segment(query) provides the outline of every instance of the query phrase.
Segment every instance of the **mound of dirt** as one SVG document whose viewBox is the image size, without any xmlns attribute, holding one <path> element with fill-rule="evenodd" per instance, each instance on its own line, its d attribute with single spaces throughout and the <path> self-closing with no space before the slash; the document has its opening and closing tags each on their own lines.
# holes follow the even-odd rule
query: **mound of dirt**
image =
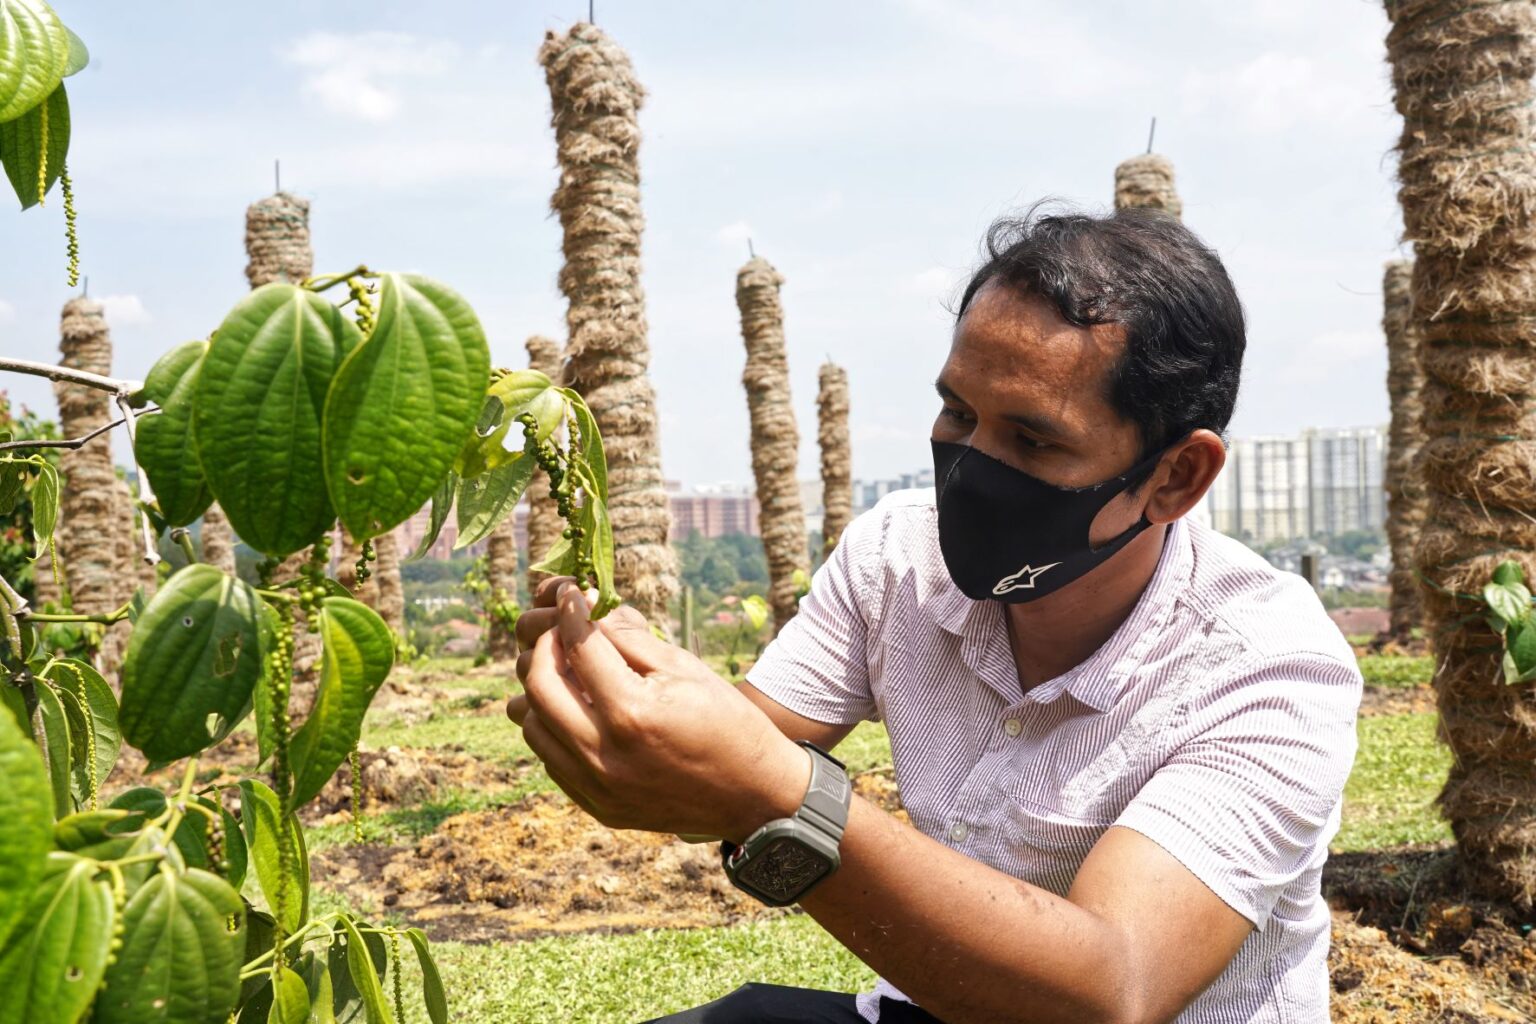
<svg viewBox="0 0 1536 1024">
<path fill-rule="evenodd" d="M 384 909 L 426 929 L 435 939 L 476 942 L 507 941 L 578 932 L 621 933 L 640 929 L 718 926 L 787 913 L 765 907 L 733 887 L 721 871 L 717 844 L 690 844 L 668 835 L 607 829 L 560 795 L 540 794 L 503 808 L 454 816 L 411 847 L 341 846 L 316 854 L 311 866 L 316 883 L 346 894 L 349 901 L 371 914 Z M 893 783 L 885 775 L 869 772 L 854 779 L 857 790 L 889 811 L 900 813 Z"/>
<path fill-rule="evenodd" d="M 1330 1015 L 1333 1024 L 1480 1024 L 1497 1021 L 1528 1021 L 1529 1017 L 1497 1001 L 1458 965 L 1421 960 L 1394 945 L 1382 930 L 1357 924 L 1347 914 L 1335 913 L 1328 962 L 1332 986 Z"/>
<path fill-rule="evenodd" d="M 472 755 L 451 747 L 408 750 L 392 745 L 381 751 L 359 751 L 363 784 L 363 808 L 365 812 L 408 806 L 432 800 L 453 789 L 497 789 L 512 786 L 521 774 L 519 769 L 481 760 Z M 349 762 L 344 762 L 314 801 L 303 809 L 306 819 L 329 819 L 336 815 L 350 816 L 353 773 Z"/>
<path fill-rule="evenodd" d="M 1463 987 L 1473 985 L 1497 1004 L 1518 1012 L 1508 1020 L 1536 1018 L 1536 935 L 1531 918 L 1513 906 L 1468 900 L 1455 848 L 1450 844 L 1334 855 L 1325 867 L 1323 887 L 1330 904 L 1383 934 L 1414 964 L 1424 963 L 1412 955 L 1434 958 L 1434 966 Z M 1461 1017 L 1421 1019 L 1461 1021 Z M 1466 1020 L 1503 1019 L 1477 1016 Z"/>
</svg>

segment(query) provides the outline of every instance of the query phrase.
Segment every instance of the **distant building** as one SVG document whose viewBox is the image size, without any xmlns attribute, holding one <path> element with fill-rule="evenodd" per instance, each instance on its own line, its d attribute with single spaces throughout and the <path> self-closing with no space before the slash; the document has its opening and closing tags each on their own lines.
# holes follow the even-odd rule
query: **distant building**
<svg viewBox="0 0 1536 1024">
<path fill-rule="evenodd" d="M 900 490 L 933 487 L 935 483 L 934 472 L 931 467 L 925 467 L 912 473 L 904 474 L 899 477 L 873 481 L 853 480 L 852 485 L 852 500 L 854 515 L 860 514 L 872 508 L 889 493 Z"/>
<path fill-rule="evenodd" d="M 1388 430 L 1384 427 L 1304 430 L 1298 437 L 1262 437 L 1238 439 L 1231 443 L 1226 465 L 1205 499 L 1213 527 L 1222 532 L 1257 545 L 1305 538 L 1335 536 L 1355 530 L 1381 530 L 1386 519 L 1383 474 Z"/>
</svg>

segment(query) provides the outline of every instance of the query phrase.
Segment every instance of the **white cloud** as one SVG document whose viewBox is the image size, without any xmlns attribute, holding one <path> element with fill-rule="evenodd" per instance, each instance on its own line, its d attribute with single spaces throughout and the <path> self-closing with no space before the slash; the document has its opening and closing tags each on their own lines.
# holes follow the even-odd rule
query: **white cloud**
<svg viewBox="0 0 1536 1024">
<path fill-rule="evenodd" d="M 402 99 L 389 80 L 405 77 L 435 77 L 450 70 L 458 49 L 449 42 L 421 38 L 409 33 L 376 31 L 352 35 L 315 31 L 297 40 L 281 54 L 288 62 L 311 70 L 303 82 L 304 91 L 318 100 L 324 109 L 341 116 L 371 122 L 390 121 L 398 113 Z"/>
<path fill-rule="evenodd" d="M 934 266 L 910 276 L 905 283 L 905 290 L 911 294 L 927 298 L 935 298 L 942 302 L 946 302 L 953 298 L 963 272 L 948 267 Z"/>
<path fill-rule="evenodd" d="M 1360 369 L 1361 364 L 1372 360 L 1385 362 L 1385 343 L 1380 332 L 1375 330 L 1331 330 L 1316 335 L 1303 344 L 1285 361 L 1282 375 L 1284 379 L 1297 382 L 1315 381 L 1318 377 Z"/>
<path fill-rule="evenodd" d="M 1243 63 L 1211 71 L 1193 68 L 1185 73 L 1179 89 L 1184 114 L 1192 119 L 1216 112 L 1232 114 L 1234 126 L 1259 134 L 1281 133 L 1300 126 L 1338 125 L 1377 115 L 1370 101 L 1385 98 L 1374 66 L 1360 62 L 1360 66 L 1319 62 L 1309 55 L 1269 51 Z"/>
<path fill-rule="evenodd" d="M 103 306 L 105 316 L 109 327 L 139 325 L 149 323 L 152 318 L 137 295 L 102 295 L 98 300 Z"/>
<path fill-rule="evenodd" d="M 714 236 L 721 244 L 735 248 L 745 245 L 753 235 L 751 226 L 746 221 L 738 221 L 721 227 Z"/>
<path fill-rule="evenodd" d="M 15 309 L 13 305 L 5 300 L 0 299 L 0 323 L 9 323 L 15 321 Z"/>
</svg>

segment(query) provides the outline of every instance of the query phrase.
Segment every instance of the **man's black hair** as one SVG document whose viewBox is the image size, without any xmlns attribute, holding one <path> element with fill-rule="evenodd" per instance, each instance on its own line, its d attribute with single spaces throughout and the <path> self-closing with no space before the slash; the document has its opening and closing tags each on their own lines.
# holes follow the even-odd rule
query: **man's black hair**
<svg viewBox="0 0 1536 1024">
<path fill-rule="evenodd" d="M 1245 313 L 1220 258 L 1176 218 L 1155 209 L 1125 209 L 1100 217 L 1073 211 L 1053 212 L 1040 202 L 1022 216 L 999 219 L 990 227 L 985 240 L 986 260 L 972 276 L 958 305 L 957 322 L 982 286 L 995 279 L 1021 291 L 1048 299 L 1066 320 L 1074 325 L 1119 324 L 1125 328 L 1125 352 L 1108 377 L 1108 399 L 1117 412 L 1140 428 L 1144 457 L 1202 427 L 1224 434 L 1237 400 L 1245 340 Z"/>
</svg>

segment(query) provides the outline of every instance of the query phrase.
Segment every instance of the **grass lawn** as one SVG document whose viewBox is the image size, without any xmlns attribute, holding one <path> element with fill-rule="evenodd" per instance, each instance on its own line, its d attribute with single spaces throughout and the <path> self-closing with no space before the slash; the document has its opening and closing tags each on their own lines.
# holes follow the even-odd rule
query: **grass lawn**
<svg viewBox="0 0 1536 1024">
<path fill-rule="evenodd" d="M 1365 655 L 1358 659 L 1362 676 L 1367 684 L 1380 686 L 1407 687 L 1430 683 L 1434 672 L 1434 658 L 1427 656 L 1420 657 L 1396 655 Z"/>
<path fill-rule="evenodd" d="M 1447 774 L 1451 759 L 1449 751 L 1436 741 L 1434 713 L 1361 717 L 1358 730 L 1360 746 L 1353 772 L 1346 786 L 1342 826 L 1331 847 L 1341 851 L 1353 851 L 1416 842 L 1433 842 L 1452 838 L 1449 828 L 1431 804 Z"/>
</svg>

